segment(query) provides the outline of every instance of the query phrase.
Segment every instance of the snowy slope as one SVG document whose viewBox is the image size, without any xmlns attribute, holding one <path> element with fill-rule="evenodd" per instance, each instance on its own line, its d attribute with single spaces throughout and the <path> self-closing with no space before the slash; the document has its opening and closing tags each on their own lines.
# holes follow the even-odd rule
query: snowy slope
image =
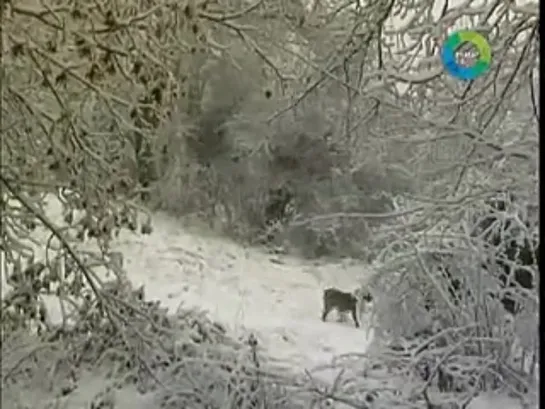
<svg viewBox="0 0 545 409">
<path fill-rule="evenodd" d="M 145 285 L 147 298 L 160 300 L 174 310 L 182 303 L 208 310 L 211 317 L 223 324 L 233 332 L 242 334 L 252 331 L 273 357 L 288 366 L 309 369 L 319 364 L 328 363 L 334 355 L 350 352 L 365 352 L 370 339 L 364 323 L 360 329 L 354 328 L 351 322 L 343 323 L 332 322 L 324 323 L 320 320 L 322 290 L 327 286 L 334 286 L 348 290 L 356 289 L 359 277 L 363 279 L 370 273 L 358 266 L 331 264 L 317 266 L 297 260 L 268 255 L 255 249 L 245 249 L 224 239 L 200 236 L 184 229 L 179 222 L 159 213 L 154 218 L 154 233 L 149 236 L 124 234 L 116 244 L 115 250 L 123 252 L 129 277 L 136 286 Z M 334 313 L 329 320 L 334 322 Z"/>
</svg>

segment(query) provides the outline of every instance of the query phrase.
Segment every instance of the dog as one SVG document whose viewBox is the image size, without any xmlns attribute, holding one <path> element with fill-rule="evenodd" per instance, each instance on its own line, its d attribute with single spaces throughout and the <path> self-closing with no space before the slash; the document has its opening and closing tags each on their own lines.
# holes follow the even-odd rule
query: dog
<svg viewBox="0 0 545 409">
<path fill-rule="evenodd" d="M 362 310 L 365 303 L 369 303 L 373 301 L 373 298 L 371 294 L 368 290 L 362 288 L 358 288 L 354 293 L 342 291 L 336 288 L 326 288 L 323 293 L 323 304 L 322 321 L 326 321 L 328 314 L 334 309 L 341 313 L 350 312 L 356 328 L 361 327 L 358 318 L 358 310 Z"/>
</svg>

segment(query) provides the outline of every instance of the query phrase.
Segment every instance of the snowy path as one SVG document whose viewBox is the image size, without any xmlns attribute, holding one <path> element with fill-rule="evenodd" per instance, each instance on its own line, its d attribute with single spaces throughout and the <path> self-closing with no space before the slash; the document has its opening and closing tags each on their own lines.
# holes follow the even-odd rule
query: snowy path
<svg viewBox="0 0 545 409">
<path fill-rule="evenodd" d="M 335 314 L 331 314 L 327 323 L 320 321 L 323 289 L 328 286 L 335 286 L 350 291 L 357 287 L 359 278 L 365 277 L 366 271 L 356 265 L 328 264 L 317 266 L 295 259 L 268 255 L 256 249 L 246 248 L 225 239 L 199 235 L 186 229 L 177 220 L 158 213 L 153 220 L 154 233 L 146 236 L 123 232 L 111 250 L 122 252 L 128 277 L 136 287 L 144 284 L 147 299 L 157 300 L 174 311 L 182 302 L 187 306 L 200 308 L 208 311 L 211 318 L 221 323 L 236 335 L 254 333 L 260 343 L 279 364 L 302 370 L 329 363 L 334 356 L 351 352 L 365 352 L 370 339 L 363 317 L 362 328 L 356 329 L 351 322 L 341 323 L 335 322 Z M 52 318 L 61 317 L 56 305 L 51 305 Z"/>
<path fill-rule="evenodd" d="M 211 318 L 219 322 L 237 336 L 253 332 L 268 355 L 280 365 L 301 371 L 329 363 L 334 356 L 352 352 L 365 352 L 373 334 L 367 330 L 365 317 L 362 317 L 362 328 L 356 329 L 351 321 L 343 323 L 335 322 L 335 314 L 330 314 L 329 323 L 320 321 L 323 288 L 334 286 L 348 291 L 356 288 L 359 281 L 369 275 L 369 271 L 355 264 L 341 263 L 316 265 L 289 257 L 273 256 L 254 248 L 245 248 L 224 238 L 202 235 L 183 227 L 180 221 L 162 214 L 155 214 L 153 220 L 153 234 L 145 236 L 125 231 L 114 241 L 112 250 L 123 253 L 125 271 L 135 287 L 144 284 L 146 296 L 149 300 L 158 300 L 173 311 L 182 303 L 186 306 L 199 308 L 208 311 Z M 51 198 L 46 212 L 52 221 L 62 221 L 62 209 L 56 198 Z M 61 322 L 61 312 L 57 300 L 52 298 L 46 301 L 52 322 Z M 37 260 L 44 256 L 44 249 L 36 248 Z M 43 243 L 47 236 L 43 233 Z"/>
</svg>

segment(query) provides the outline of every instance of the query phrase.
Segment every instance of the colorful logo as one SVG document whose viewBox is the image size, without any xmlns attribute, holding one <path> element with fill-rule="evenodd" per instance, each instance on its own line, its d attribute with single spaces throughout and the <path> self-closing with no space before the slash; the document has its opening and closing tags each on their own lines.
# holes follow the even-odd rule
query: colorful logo
<svg viewBox="0 0 545 409">
<path fill-rule="evenodd" d="M 472 80 L 484 74 L 489 68 L 491 60 L 491 47 L 485 38 L 477 32 L 465 30 L 455 32 L 448 36 L 442 47 L 441 55 L 441 59 L 447 72 L 454 77 L 464 80 Z M 464 43 L 469 43 L 474 46 L 478 53 L 478 59 L 470 66 L 462 65 L 457 62 L 456 52 Z"/>
</svg>

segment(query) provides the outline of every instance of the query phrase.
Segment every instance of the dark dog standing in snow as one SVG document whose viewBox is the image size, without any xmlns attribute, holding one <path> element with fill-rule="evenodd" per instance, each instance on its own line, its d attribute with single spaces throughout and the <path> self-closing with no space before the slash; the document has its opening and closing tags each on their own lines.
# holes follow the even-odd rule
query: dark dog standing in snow
<svg viewBox="0 0 545 409">
<path fill-rule="evenodd" d="M 323 306 L 322 321 L 326 321 L 327 316 L 331 310 L 336 309 L 339 313 L 350 312 L 357 329 L 360 325 L 358 319 L 358 307 L 360 303 L 369 302 L 373 301 L 370 293 L 366 291 L 356 290 L 355 294 L 348 292 L 344 292 L 335 288 L 326 288 L 323 293 Z"/>
</svg>

